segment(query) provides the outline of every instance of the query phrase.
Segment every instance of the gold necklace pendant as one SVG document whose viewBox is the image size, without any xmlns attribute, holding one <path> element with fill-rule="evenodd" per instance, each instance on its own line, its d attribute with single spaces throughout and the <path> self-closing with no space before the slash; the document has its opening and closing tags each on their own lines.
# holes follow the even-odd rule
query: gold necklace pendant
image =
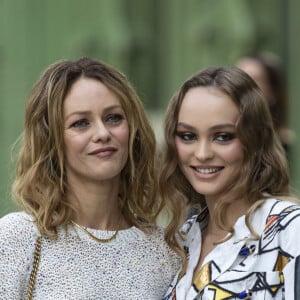
<svg viewBox="0 0 300 300">
<path fill-rule="evenodd" d="M 116 237 L 118 233 L 120 228 L 121 218 L 120 219 L 116 230 L 112 236 L 106 239 L 102 239 L 95 236 L 82 226 L 78 224 L 72 220 L 71 221 L 72 224 L 81 230 L 85 233 L 91 238 L 99 243 L 107 243 L 111 241 L 116 238 Z"/>
</svg>

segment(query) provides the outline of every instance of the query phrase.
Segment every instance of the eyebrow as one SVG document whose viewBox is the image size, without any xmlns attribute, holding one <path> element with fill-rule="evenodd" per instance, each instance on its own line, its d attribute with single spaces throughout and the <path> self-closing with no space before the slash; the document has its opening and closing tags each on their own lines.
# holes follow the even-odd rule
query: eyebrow
<svg viewBox="0 0 300 300">
<path fill-rule="evenodd" d="M 77 110 L 79 111 L 74 111 L 68 115 L 66 117 L 65 115 L 65 120 L 68 120 L 71 116 L 76 115 L 89 115 L 93 112 L 90 110 Z M 103 112 L 105 113 L 112 110 L 117 108 L 121 108 L 123 110 L 122 106 L 118 104 L 114 105 L 112 105 L 105 108 L 104 108 Z"/>
<path fill-rule="evenodd" d="M 210 130 L 217 130 L 232 129 L 236 129 L 236 126 L 234 124 L 230 123 L 225 123 L 223 124 L 218 124 L 214 126 L 211 127 Z M 177 127 L 183 127 L 184 129 L 193 131 L 197 129 L 196 128 L 190 125 L 183 122 L 178 122 Z"/>
</svg>

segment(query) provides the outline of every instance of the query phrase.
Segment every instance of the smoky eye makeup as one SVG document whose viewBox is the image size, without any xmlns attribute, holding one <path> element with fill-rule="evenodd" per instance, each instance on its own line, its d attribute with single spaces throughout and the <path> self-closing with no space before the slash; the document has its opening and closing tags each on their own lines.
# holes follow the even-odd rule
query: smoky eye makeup
<svg viewBox="0 0 300 300">
<path fill-rule="evenodd" d="M 221 133 L 216 133 L 214 137 L 214 139 L 220 142 L 228 142 L 236 138 L 236 134 L 235 133 L 227 132 L 219 132 Z"/>
<path fill-rule="evenodd" d="M 183 141 L 187 142 L 192 141 L 197 139 L 197 138 L 196 134 L 192 133 L 193 132 L 182 131 L 178 130 L 177 132 L 176 130 L 176 136 L 179 138 Z"/>
</svg>

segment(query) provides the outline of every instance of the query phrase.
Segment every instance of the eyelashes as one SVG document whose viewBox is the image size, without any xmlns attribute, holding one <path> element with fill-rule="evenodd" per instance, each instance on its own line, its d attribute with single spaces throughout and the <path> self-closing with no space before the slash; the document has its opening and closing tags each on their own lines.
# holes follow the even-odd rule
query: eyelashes
<svg viewBox="0 0 300 300">
<path fill-rule="evenodd" d="M 124 121 L 124 116 L 120 114 L 111 114 L 107 115 L 104 119 L 104 120 L 106 123 L 115 124 L 119 124 L 123 119 Z"/>
<path fill-rule="evenodd" d="M 76 129 L 85 128 L 90 124 L 88 120 L 86 119 L 82 119 L 78 120 L 72 123 L 70 127 L 73 128 L 78 128 Z"/>
<path fill-rule="evenodd" d="M 220 133 L 216 135 L 215 140 L 222 142 L 227 142 L 233 140 L 236 136 L 235 134 L 231 133 Z"/>
<path fill-rule="evenodd" d="M 216 141 L 222 143 L 230 142 L 232 140 L 236 138 L 236 134 L 234 133 L 220 132 L 222 133 L 217 133 L 213 134 L 212 139 L 214 141 Z M 176 136 L 185 142 L 190 142 L 198 140 L 199 138 L 195 133 L 191 132 L 187 132 L 177 131 L 176 134 Z"/>
<path fill-rule="evenodd" d="M 176 134 L 176 136 L 180 138 L 182 140 L 186 142 L 190 141 L 197 140 L 197 136 L 193 133 L 189 132 L 183 132 L 177 131 Z"/>
<path fill-rule="evenodd" d="M 109 114 L 105 116 L 104 117 L 102 120 L 105 126 L 116 126 L 120 124 L 125 118 L 122 114 Z M 86 128 L 90 126 L 93 120 L 90 121 L 89 118 L 81 118 L 81 119 L 74 121 L 76 122 L 71 123 L 70 128 L 78 129 L 82 129 Z"/>
</svg>

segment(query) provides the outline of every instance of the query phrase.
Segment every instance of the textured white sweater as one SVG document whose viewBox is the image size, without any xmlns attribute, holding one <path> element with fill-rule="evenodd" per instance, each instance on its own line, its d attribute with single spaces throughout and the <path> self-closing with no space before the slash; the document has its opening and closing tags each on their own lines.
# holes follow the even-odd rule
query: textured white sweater
<svg viewBox="0 0 300 300">
<path fill-rule="evenodd" d="M 162 298 L 178 268 L 180 262 L 178 258 L 169 248 L 163 240 L 163 229 L 157 228 L 147 235 L 135 227 L 119 231 L 115 239 L 108 243 L 99 243 L 92 239 L 85 233 L 70 225 L 67 232 L 61 228 L 58 229 L 58 238 L 55 242 L 43 236 L 41 255 L 34 292 L 33 299 L 54 299 L 58 300 L 71 299 L 144 299 L 151 300 Z M 26 299 L 30 274 L 32 269 L 34 248 L 38 231 L 28 214 L 22 213 L 11 213 L 0 219 L 0 299 L 7 299 L 11 300 Z M 89 229 L 91 233 L 100 238 L 108 238 L 113 232 Z"/>
</svg>

